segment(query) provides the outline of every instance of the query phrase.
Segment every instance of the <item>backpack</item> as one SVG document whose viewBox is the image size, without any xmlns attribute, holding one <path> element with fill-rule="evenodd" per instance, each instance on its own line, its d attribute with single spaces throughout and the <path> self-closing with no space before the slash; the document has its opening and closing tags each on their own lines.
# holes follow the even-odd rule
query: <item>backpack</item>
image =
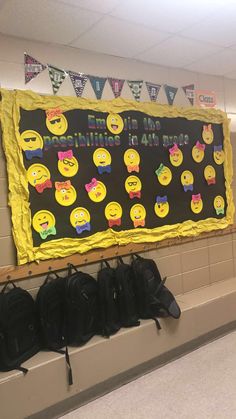
<svg viewBox="0 0 236 419">
<path fill-rule="evenodd" d="M 29 371 L 25 368 L 21 367 L 21 364 L 37 353 L 39 350 L 38 327 L 35 309 L 35 304 L 31 295 L 25 290 L 16 286 L 13 282 L 8 281 L 0 293 L 0 371 L 9 371 L 15 369 L 21 370 L 25 374 Z M 12 285 L 13 288 L 8 291 L 7 290 L 8 285 Z"/>
<path fill-rule="evenodd" d="M 108 337 L 116 333 L 121 327 L 119 319 L 119 315 L 117 301 L 116 280 L 115 273 L 115 269 L 111 268 L 108 262 L 104 261 L 107 266 L 103 267 L 103 261 L 101 265 L 101 269 L 98 273 L 97 281 L 98 283 L 99 307 L 99 328 L 102 335 Z"/>
<path fill-rule="evenodd" d="M 140 325 L 136 304 L 134 290 L 134 282 L 133 273 L 132 269 L 130 265 L 124 263 L 121 257 L 116 260 L 118 260 L 118 264 L 115 273 L 118 306 L 119 312 L 119 316 L 120 322 L 123 327 L 127 327 L 138 326 Z"/>
<path fill-rule="evenodd" d="M 77 345 L 84 344 L 98 332 L 98 286 L 96 280 L 88 274 L 77 270 L 71 263 L 69 266 L 68 276 L 66 279 L 66 319 L 68 340 L 68 344 Z M 72 269 L 74 269 L 75 273 L 72 273 Z"/>
<path fill-rule="evenodd" d="M 180 317 L 181 311 L 173 295 L 164 284 L 165 284 L 166 278 L 162 279 L 160 273 L 154 260 L 140 257 L 139 255 L 134 255 L 136 259 L 133 257 L 132 267 L 135 279 L 135 290 L 139 314 L 141 318 L 153 318 L 159 330 L 161 328 L 156 317 L 165 317 L 170 315 L 176 319 Z"/>
</svg>

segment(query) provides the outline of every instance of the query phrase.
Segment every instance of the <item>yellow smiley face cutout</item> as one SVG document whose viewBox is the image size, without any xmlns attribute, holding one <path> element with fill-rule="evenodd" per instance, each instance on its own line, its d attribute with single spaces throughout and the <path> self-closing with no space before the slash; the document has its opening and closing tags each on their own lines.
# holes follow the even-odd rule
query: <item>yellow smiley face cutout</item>
<svg viewBox="0 0 236 419">
<path fill-rule="evenodd" d="M 206 144 L 211 144 L 213 142 L 214 136 L 214 135 L 211 124 L 207 124 L 209 125 L 203 125 L 202 136 L 203 139 Z"/>
<path fill-rule="evenodd" d="M 107 220 L 116 219 L 121 219 L 122 215 L 122 209 L 121 205 L 117 202 L 113 201 L 113 202 L 108 203 L 105 208 L 105 216 Z"/>
<path fill-rule="evenodd" d="M 34 164 L 30 166 L 27 171 L 27 177 L 28 181 L 31 185 L 35 187 L 35 186 L 43 183 L 49 179 L 50 179 L 50 173 L 46 166 L 45 166 L 41 164 Z"/>
<path fill-rule="evenodd" d="M 89 211 L 85 208 L 81 207 L 77 207 L 71 212 L 70 217 L 70 221 L 71 225 L 75 228 L 78 226 L 81 226 L 85 224 L 90 222 L 90 215 Z"/>
<path fill-rule="evenodd" d="M 217 165 L 219 165 L 223 164 L 225 157 L 225 155 L 223 149 L 219 150 L 221 149 L 218 150 L 216 146 L 214 149 L 213 156 L 214 160 Z"/>
<path fill-rule="evenodd" d="M 39 233 L 55 226 L 55 218 L 53 214 L 49 211 L 45 210 L 41 210 L 37 212 L 36 212 L 34 216 L 33 217 L 32 224 L 35 231 Z"/>
<path fill-rule="evenodd" d="M 177 148 L 171 153 L 170 154 L 170 161 L 173 166 L 177 167 L 181 165 L 183 161 L 183 155 L 182 151 L 178 148 Z"/>
<path fill-rule="evenodd" d="M 194 179 L 193 175 L 191 171 L 186 170 L 182 172 L 181 177 L 181 181 L 182 185 L 188 187 L 189 185 L 193 185 L 194 181 Z"/>
<path fill-rule="evenodd" d="M 140 156 L 138 152 L 134 149 L 129 149 L 125 151 L 124 156 L 124 162 L 127 167 L 134 166 L 138 167 L 140 163 Z"/>
<path fill-rule="evenodd" d="M 214 202 L 213 204 L 217 215 L 222 214 L 224 214 L 225 210 L 225 202 L 223 197 L 219 195 L 214 198 Z"/>
<path fill-rule="evenodd" d="M 142 185 L 140 179 L 136 176 L 132 176 L 132 175 L 128 177 L 125 182 L 125 188 L 126 190 L 129 194 L 132 193 L 136 192 L 141 191 L 142 187 Z"/>
<path fill-rule="evenodd" d="M 164 202 L 156 202 L 154 206 L 154 209 L 155 213 L 159 218 L 163 218 L 167 216 L 169 212 L 169 205 L 168 201 Z"/>
<path fill-rule="evenodd" d="M 214 167 L 210 165 L 209 165 L 205 167 L 204 172 L 204 176 L 208 184 L 214 184 L 215 182 L 216 173 Z"/>
<path fill-rule="evenodd" d="M 193 160 L 197 163 L 201 163 L 204 158 L 205 152 L 204 154 L 204 149 L 200 143 L 197 143 L 201 145 L 195 145 L 192 149 L 192 154 Z"/>
<path fill-rule="evenodd" d="M 62 135 L 67 131 L 68 127 L 68 123 L 66 117 L 61 113 L 59 113 L 59 114 L 52 117 L 48 116 L 46 118 L 46 125 L 49 131 L 53 134 L 58 136 Z"/>
<path fill-rule="evenodd" d="M 106 124 L 109 131 L 114 134 L 119 134 L 123 131 L 124 125 L 124 123 L 122 117 L 118 114 L 112 113 L 107 116 Z"/>
<path fill-rule="evenodd" d="M 203 202 L 201 198 L 200 199 L 196 199 L 192 198 L 191 203 L 191 209 L 193 213 L 198 214 L 202 211 L 203 207 Z"/>
<path fill-rule="evenodd" d="M 130 217 L 133 222 L 135 227 L 139 225 L 142 225 L 141 222 L 143 221 L 143 226 L 145 225 L 144 220 L 145 222 L 146 215 L 146 211 L 143 205 L 139 204 L 136 204 L 132 206 L 130 210 Z"/>
<path fill-rule="evenodd" d="M 157 176 L 158 180 L 161 185 L 165 186 L 169 185 L 172 179 L 172 173 L 170 169 L 162 164 L 161 164 L 157 170 L 156 171 Z"/>
<path fill-rule="evenodd" d="M 61 188 L 59 185 L 58 187 L 56 186 L 55 194 L 55 198 L 58 203 L 63 206 L 68 206 L 72 205 L 75 201 L 77 197 L 77 194 L 75 188 L 70 184 L 69 186 L 63 187 L 63 181 L 61 184 Z M 60 186 L 60 182 L 56 182 L 55 186 L 56 185 L 59 184 Z"/>
<path fill-rule="evenodd" d="M 106 192 L 107 193 L 105 184 L 99 181 L 97 181 L 96 185 L 93 186 L 88 193 L 89 198 L 94 202 L 100 202 L 104 200 L 106 196 Z"/>
<path fill-rule="evenodd" d="M 41 136 L 38 132 L 31 130 L 27 130 L 21 133 L 19 143 L 23 151 L 32 150 L 32 151 L 38 149 L 43 149 L 43 144 L 44 146 L 43 140 Z"/>
<path fill-rule="evenodd" d="M 93 154 L 93 161 L 96 167 L 100 166 L 105 167 L 103 166 L 107 166 L 111 164 L 111 156 L 109 152 L 109 151 L 104 148 L 99 148 L 95 150 Z"/>
<path fill-rule="evenodd" d="M 65 177 L 72 177 L 76 175 L 79 169 L 79 164 L 76 158 L 74 156 L 71 158 L 63 158 L 62 160 L 58 160 L 58 169 L 61 174 Z"/>
</svg>

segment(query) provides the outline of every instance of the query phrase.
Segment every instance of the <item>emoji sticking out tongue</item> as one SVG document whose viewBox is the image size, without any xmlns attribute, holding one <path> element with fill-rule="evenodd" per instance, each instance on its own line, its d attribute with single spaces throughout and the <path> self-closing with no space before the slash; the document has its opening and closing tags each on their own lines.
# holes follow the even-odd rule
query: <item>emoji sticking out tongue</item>
<svg viewBox="0 0 236 419">
<path fill-rule="evenodd" d="M 56 234 L 56 230 L 55 223 L 56 223 L 54 215 L 49 211 L 47 210 L 40 210 L 34 214 L 32 221 L 32 224 L 35 231 L 40 235 L 41 239 L 45 240 L 48 236 L 52 235 L 55 236 Z"/>
<path fill-rule="evenodd" d="M 46 222 L 41 224 L 40 224 L 44 231 L 45 230 L 46 230 L 48 226 L 48 222 Z"/>
<path fill-rule="evenodd" d="M 110 132 L 114 134 L 120 134 L 123 130 L 124 127 L 124 123 L 122 118 L 119 114 L 115 114 L 115 113 L 113 114 L 109 114 L 106 121 L 107 127 Z"/>
</svg>

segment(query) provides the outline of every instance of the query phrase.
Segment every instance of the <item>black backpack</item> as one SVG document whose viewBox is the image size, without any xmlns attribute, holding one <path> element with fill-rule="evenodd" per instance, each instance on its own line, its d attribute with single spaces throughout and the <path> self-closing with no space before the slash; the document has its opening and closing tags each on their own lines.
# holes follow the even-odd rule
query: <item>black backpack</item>
<svg viewBox="0 0 236 419">
<path fill-rule="evenodd" d="M 116 283 L 115 270 L 111 268 L 108 262 L 104 261 L 107 266 L 103 267 L 103 263 L 102 261 L 101 269 L 98 273 L 97 281 L 98 281 L 99 308 L 99 327 L 100 333 L 104 336 L 108 337 L 116 333 L 120 329 L 121 325 L 120 325 L 118 308 L 117 297 Z"/>
<path fill-rule="evenodd" d="M 138 326 L 140 325 L 136 304 L 134 290 L 134 282 L 133 273 L 132 269 L 130 265 L 124 263 L 121 257 L 117 258 L 118 264 L 115 273 L 116 280 L 117 298 L 118 303 L 119 315 L 120 322 L 123 327 L 127 327 Z"/>
<path fill-rule="evenodd" d="M 9 281 L 3 288 L 0 294 L 0 371 L 9 371 L 15 369 L 17 369 L 25 373 L 29 370 L 20 366 L 21 364 L 37 353 L 39 350 L 38 327 L 34 301 L 30 294 L 26 291 Z M 7 291 L 7 286 L 11 284 L 13 288 Z"/>
<path fill-rule="evenodd" d="M 135 280 L 135 290 L 139 313 L 141 318 L 153 318 L 156 322 L 158 328 L 160 329 L 160 325 L 156 317 L 165 317 L 170 315 L 176 319 L 180 317 L 181 311 L 173 295 L 164 284 L 165 284 L 166 278 L 162 279 L 160 273 L 154 260 L 140 257 L 139 255 L 134 255 L 132 264 Z"/>
<path fill-rule="evenodd" d="M 98 286 L 96 280 L 88 274 L 77 270 L 73 265 L 69 265 L 68 277 L 66 279 L 66 320 L 67 326 L 68 344 L 77 345 L 84 344 L 98 332 Z M 74 269 L 75 273 L 72 273 L 72 269 Z"/>
</svg>

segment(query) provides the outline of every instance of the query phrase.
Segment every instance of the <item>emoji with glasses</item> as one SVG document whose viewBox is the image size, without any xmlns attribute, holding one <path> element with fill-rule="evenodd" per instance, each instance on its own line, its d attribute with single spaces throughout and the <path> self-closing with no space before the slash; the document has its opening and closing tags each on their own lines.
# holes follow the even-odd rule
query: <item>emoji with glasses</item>
<svg viewBox="0 0 236 419">
<path fill-rule="evenodd" d="M 136 198 L 141 198 L 141 194 L 142 184 L 139 178 L 131 175 L 131 176 L 128 177 L 125 182 L 125 188 L 131 199 Z"/>
<path fill-rule="evenodd" d="M 68 127 L 68 123 L 66 118 L 63 114 L 60 108 L 53 108 L 55 109 L 50 109 L 46 110 L 46 125 L 48 129 L 52 134 L 57 135 L 62 135 L 66 132 Z"/>
<path fill-rule="evenodd" d="M 72 150 L 68 150 L 66 151 L 59 151 L 58 154 L 58 169 L 61 174 L 66 177 L 71 177 L 75 176 L 78 171 L 79 167 L 79 165 L 77 159 L 73 156 L 73 152 Z"/>
<path fill-rule="evenodd" d="M 19 141 L 20 146 L 25 153 L 25 154 L 27 160 L 31 160 L 32 158 L 37 157 L 42 158 L 43 156 L 43 140 L 41 136 L 38 132 L 31 130 L 27 130 L 21 133 Z"/>
</svg>

